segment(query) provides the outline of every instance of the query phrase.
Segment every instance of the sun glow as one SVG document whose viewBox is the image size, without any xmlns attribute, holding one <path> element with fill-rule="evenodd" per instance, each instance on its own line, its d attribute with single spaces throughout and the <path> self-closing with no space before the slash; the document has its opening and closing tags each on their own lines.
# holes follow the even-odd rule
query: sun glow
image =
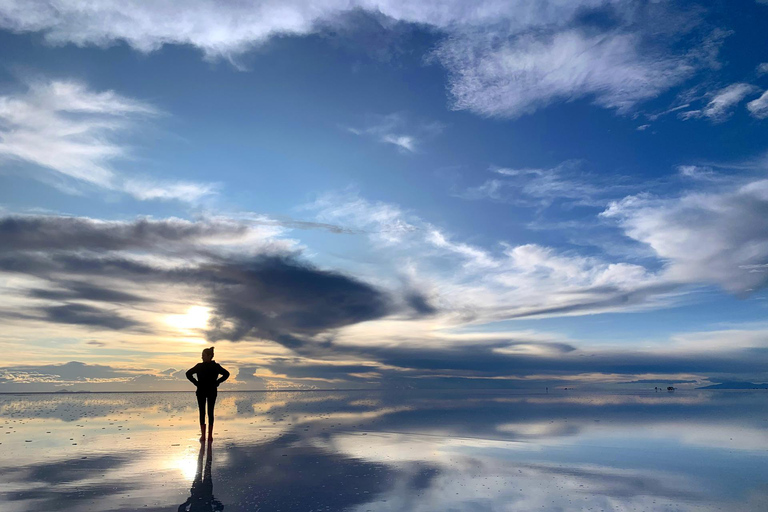
<svg viewBox="0 0 768 512">
<path fill-rule="evenodd" d="M 171 462 L 170 467 L 177 469 L 181 472 L 184 478 L 190 481 L 194 480 L 197 470 L 197 458 L 191 453 L 180 458 L 176 459 Z"/>
<path fill-rule="evenodd" d="M 204 329 L 208 324 L 210 313 L 210 308 L 202 306 L 193 306 L 188 309 L 186 313 L 181 315 L 168 315 L 165 319 L 166 323 L 178 329 L 183 330 Z"/>
</svg>

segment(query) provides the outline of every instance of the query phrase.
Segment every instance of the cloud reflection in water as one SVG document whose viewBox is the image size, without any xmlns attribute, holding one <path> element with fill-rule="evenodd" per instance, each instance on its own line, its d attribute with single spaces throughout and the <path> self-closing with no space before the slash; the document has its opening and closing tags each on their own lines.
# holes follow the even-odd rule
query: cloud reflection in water
<svg viewBox="0 0 768 512">
<path fill-rule="evenodd" d="M 627 394 L 528 394 L 499 391 L 222 393 L 214 449 L 206 452 L 197 441 L 193 399 L 188 393 L 1 396 L 0 478 L 5 482 L 0 508 L 16 512 L 44 510 L 182 510 L 197 510 L 192 504 L 207 504 L 206 510 L 261 510 L 440 511 L 583 510 L 765 510 L 768 492 L 763 475 L 768 474 L 768 425 L 764 413 L 768 395 L 763 392 L 707 392 Z M 197 463 L 194 474 L 179 460 Z M 203 490 L 210 489 L 210 500 L 197 499 Z"/>
</svg>

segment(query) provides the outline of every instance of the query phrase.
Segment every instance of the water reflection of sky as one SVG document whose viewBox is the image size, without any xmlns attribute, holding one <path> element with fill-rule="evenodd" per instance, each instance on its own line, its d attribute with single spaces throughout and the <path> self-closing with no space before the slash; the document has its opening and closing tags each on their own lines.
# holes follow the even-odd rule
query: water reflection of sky
<svg viewBox="0 0 768 512">
<path fill-rule="evenodd" d="M 631 394 L 538 394 L 443 392 L 350 392 L 222 393 L 217 408 L 217 437 L 209 453 L 198 444 L 194 396 L 190 393 L 146 394 L 0 395 L 0 510 L 11 512 L 53 510 L 211 510 L 219 501 L 225 510 L 478 511 L 546 510 L 717 510 L 760 511 L 768 509 L 768 394 L 764 392 L 706 392 Z"/>
</svg>

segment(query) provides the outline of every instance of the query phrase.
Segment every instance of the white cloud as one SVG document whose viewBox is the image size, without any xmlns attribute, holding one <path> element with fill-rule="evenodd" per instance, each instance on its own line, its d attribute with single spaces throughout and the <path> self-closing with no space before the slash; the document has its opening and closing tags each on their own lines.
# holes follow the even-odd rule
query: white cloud
<svg viewBox="0 0 768 512">
<path fill-rule="evenodd" d="M 676 31 L 688 32 L 697 22 L 678 13 L 679 22 L 675 23 L 667 5 L 654 5 L 638 16 L 635 2 L 614 0 L 460 0 L 414 2 L 403 0 L 327 0 L 321 3 L 304 0 L 272 0 L 229 2 L 210 0 L 189 0 L 181 10 L 173 0 L 101 0 L 93 2 L 65 2 L 58 0 L 8 0 L 0 4 L 0 28 L 17 32 L 41 32 L 51 44 L 109 45 L 122 40 L 139 51 L 148 52 L 167 44 L 190 45 L 200 49 L 208 58 L 236 59 L 240 54 L 277 36 L 310 34 L 342 22 L 349 13 L 361 11 L 400 22 L 424 25 L 446 38 L 435 54 L 451 73 L 450 84 L 455 107 L 490 116 L 517 117 L 557 101 L 591 97 L 597 105 L 625 111 L 689 77 L 697 68 L 711 64 L 719 43 L 714 39 L 700 41 L 699 50 L 684 50 L 672 56 L 666 41 L 657 52 L 644 46 L 643 39 L 661 41 Z M 620 28 L 601 33 L 590 25 L 589 35 L 573 28 L 581 24 L 577 17 L 590 9 L 609 9 Z M 398 144 L 408 152 L 411 144 Z M 648 30 L 652 36 L 644 38 L 642 31 Z"/>
<path fill-rule="evenodd" d="M 688 179 L 701 180 L 717 180 L 721 178 L 718 174 L 714 172 L 712 168 L 706 166 L 690 165 L 679 165 L 677 168 L 680 175 Z"/>
<path fill-rule="evenodd" d="M 583 171 L 583 164 L 578 161 L 572 160 L 563 162 L 551 168 L 531 168 L 517 169 L 491 166 L 490 171 L 501 177 L 489 179 L 477 186 L 471 187 L 454 195 L 465 199 L 474 200 L 489 199 L 527 206 L 547 207 L 557 200 L 563 200 L 582 205 L 606 205 L 605 197 L 620 191 L 627 193 L 626 185 L 617 180 L 606 181 Z"/>
<path fill-rule="evenodd" d="M 768 72 L 768 62 L 766 62 L 758 65 L 756 69 L 757 74 L 760 75 L 767 74 Z"/>
<path fill-rule="evenodd" d="M 121 96 L 113 91 L 99 92 L 90 91 L 84 84 L 71 81 L 33 82 L 26 92 L 0 97 L 0 163 L 23 162 L 45 170 L 47 174 L 37 175 L 42 179 L 51 180 L 69 190 L 78 190 L 70 183 L 85 184 L 103 189 L 128 193 L 139 199 L 171 199 L 194 200 L 213 191 L 212 185 L 178 182 L 154 182 L 125 177 L 113 169 L 112 162 L 129 156 L 127 146 L 116 141 L 118 133 L 123 135 L 132 128 L 136 118 L 157 115 L 158 111 L 149 104 Z"/>
<path fill-rule="evenodd" d="M 445 322 L 492 321 L 518 317 L 551 314 L 586 314 L 604 311 L 624 311 L 655 306 L 665 299 L 670 287 L 640 265 L 606 261 L 598 257 L 587 257 L 533 244 L 516 245 L 500 243 L 495 250 L 456 240 L 456 237 L 395 205 L 379 202 L 370 202 L 354 194 L 327 195 L 308 207 L 317 210 L 318 220 L 338 222 L 366 230 L 374 243 L 375 256 L 392 270 L 417 284 L 445 316 Z M 384 268 L 377 268 L 378 275 Z"/>
<path fill-rule="evenodd" d="M 68 2 L 56 0 L 8 0 L 0 4 L 0 27 L 19 32 L 43 32 L 47 40 L 54 44 L 74 43 L 80 45 L 92 44 L 102 46 L 124 41 L 136 49 L 146 52 L 155 50 L 166 44 L 188 44 L 199 48 L 209 57 L 223 56 L 232 57 L 277 35 L 304 35 L 317 31 L 322 25 L 358 9 L 387 16 L 399 21 L 427 24 L 441 29 L 457 24 L 481 24 L 505 18 L 518 27 L 559 21 L 568 17 L 583 5 L 601 6 L 605 0 L 568 1 L 564 0 L 483 0 L 479 2 L 452 0 L 441 2 L 411 2 L 403 0 L 326 0 L 320 3 L 303 0 L 266 0 L 221 3 L 214 0 L 190 0 L 181 8 L 172 0 L 143 1 L 139 0 L 101 0 L 93 2 Z"/>
<path fill-rule="evenodd" d="M 768 262 L 768 224 L 764 221 L 768 207 L 768 180 L 759 180 L 718 193 L 688 193 L 679 198 L 657 199 L 634 195 L 611 205 L 602 215 L 606 217 L 618 219 L 626 235 L 651 247 L 657 256 L 666 263 L 665 277 L 670 281 L 717 284 L 734 293 L 745 293 L 765 285 L 768 280 L 768 274 L 760 267 Z"/>
<path fill-rule="evenodd" d="M 747 108 L 752 116 L 759 119 L 763 119 L 768 118 L 768 89 L 758 98 L 752 101 L 747 104 Z"/>
<path fill-rule="evenodd" d="M 213 184 L 189 182 L 170 182 L 150 180 L 125 180 L 122 187 L 125 192 L 141 200 L 180 200 L 194 202 L 199 200 L 204 197 L 212 194 L 216 192 L 217 186 Z"/>
<path fill-rule="evenodd" d="M 416 141 L 413 136 L 403 135 L 385 135 L 382 139 L 383 142 L 389 143 L 407 151 L 412 152 L 416 152 Z"/>
<path fill-rule="evenodd" d="M 329 193 L 321 196 L 314 202 L 305 206 L 306 210 L 315 210 L 318 221 L 337 223 L 366 232 L 373 241 L 387 245 L 399 243 L 410 233 L 419 228 L 406 219 L 406 213 L 398 206 L 382 202 L 370 202 L 360 197 L 354 193 L 349 192 L 340 194 Z"/>
<path fill-rule="evenodd" d="M 440 47 L 436 55 L 453 75 L 450 87 L 456 109 L 467 109 L 486 116 L 515 118 L 555 102 L 591 97 L 597 105 L 625 112 L 639 102 L 653 97 L 690 76 L 695 68 L 690 59 L 647 55 L 640 50 L 640 37 L 634 34 L 614 33 L 592 36 L 577 30 L 569 30 L 552 35 L 542 36 L 527 34 L 501 38 L 496 34 L 478 32 L 452 38 Z"/>
<path fill-rule="evenodd" d="M 434 137 L 440 134 L 444 128 L 442 124 L 437 122 L 413 122 L 403 113 L 394 113 L 384 116 L 372 116 L 365 127 L 346 127 L 347 131 L 359 136 L 366 136 L 385 144 L 391 144 L 404 153 L 414 153 L 418 151 L 423 141 Z"/>
<path fill-rule="evenodd" d="M 735 83 L 724 88 L 715 93 L 713 98 L 709 102 L 703 109 L 684 112 L 678 115 L 683 119 L 706 117 L 715 122 L 721 122 L 731 115 L 733 108 L 746 98 L 745 97 L 757 91 L 757 87 L 750 84 L 742 83 Z"/>
</svg>

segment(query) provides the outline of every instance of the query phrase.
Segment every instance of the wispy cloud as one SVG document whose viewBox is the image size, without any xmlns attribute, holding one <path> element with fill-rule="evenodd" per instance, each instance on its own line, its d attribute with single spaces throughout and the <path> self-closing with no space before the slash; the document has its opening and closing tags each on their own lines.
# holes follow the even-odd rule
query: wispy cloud
<svg viewBox="0 0 768 512">
<path fill-rule="evenodd" d="M 384 116 L 371 116 L 367 123 L 362 127 L 346 127 L 347 131 L 356 135 L 369 137 L 380 142 L 392 145 L 404 153 L 416 153 L 424 141 L 431 139 L 440 134 L 444 128 L 442 124 L 437 122 L 418 122 L 410 120 L 404 113 L 394 113 Z"/>
<path fill-rule="evenodd" d="M 712 98 L 703 109 L 686 111 L 679 114 L 680 119 L 700 118 L 704 117 L 709 119 L 714 122 L 721 122 L 727 119 L 732 113 L 733 108 L 743 101 L 747 96 L 760 90 L 753 85 L 745 83 L 734 83 L 714 93 Z"/>
<path fill-rule="evenodd" d="M 600 106 L 626 112 L 640 102 L 650 98 L 691 76 L 697 67 L 689 56 L 647 55 L 640 50 L 642 44 L 640 35 L 617 32 L 594 36 L 575 29 L 546 35 L 516 34 L 473 32 L 451 38 L 437 50 L 437 57 L 452 73 L 451 92 L 454 99 L 454 108 L 467 109 L 486 116 L 516 118 L 558 101 L 568 101 L 579 98 L 593 98 L 594 103 Z"/>
<path fill-rule="evenodd" d="M 751 115 L 756 118 L 760 119 L 764 119 L 768 118 L 768 91 L 765 91 L 760 97 L 756 99 L 751 101 L 747 104 L 747 108 Z"/>
<path fill-rule="evenodd" d="M 137 120 L 159 115 L 159 111 L 147 103 L 121 96 L 113 91 L 95 92 L 78 82 L 54 80 L 47 82 L 32 82 L 25 92 L 0 97 L 0 163 L 6 167 L 13 163 L 29 164 L 33 168 L 25 168 L 26 173 L 70 190 L 80 190 L 83 185 L 99 189 L 127 193 L 140 200 L 159 199 L 172 199 L 195 201 L 215 191 L 215 185 L 177 181 L 166 181 L 129 177 L 115 170 L 113 165 L 116 161 L 130 157 L 129 147 L 117 139 L 134 128 Z"/>
<path fill-rule="evenodd" d="M 544 208 L 558 201 L 581 205 L 599 206 L 607 204 L 609 198 L 625 193 L 632 188 L 620 178 L 607 180 L 591 174 L 585 171 L 583 162 L 573 160 L 563 162 L 551 168 L 513 168 L 492 166 L 489 170 L 498 177 L 489 179 L 479 185 L 454 192 L 454 196 L 469 200 L 487 199 L 525 206 Z"/>
</svg>

